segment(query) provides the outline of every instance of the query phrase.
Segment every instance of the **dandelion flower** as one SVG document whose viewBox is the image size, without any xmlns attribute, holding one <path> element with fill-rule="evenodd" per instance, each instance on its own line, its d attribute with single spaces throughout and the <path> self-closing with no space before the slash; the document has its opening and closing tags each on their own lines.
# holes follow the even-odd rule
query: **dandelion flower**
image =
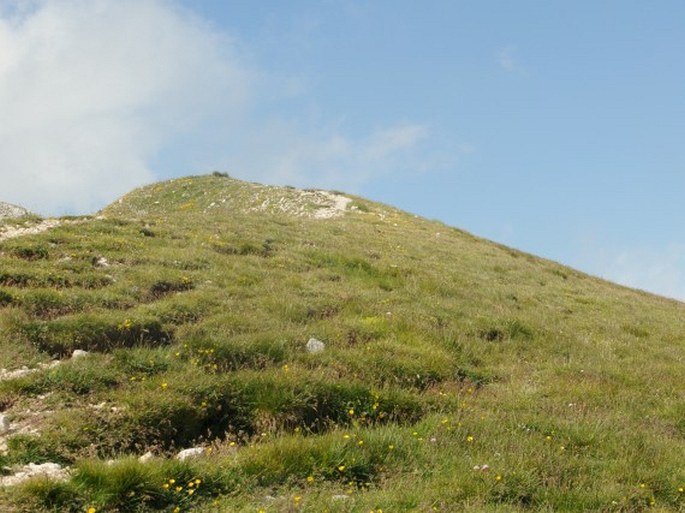
<svg viewBox="0 0 685 513">
<path fill-rule="evenodd" d="M 338 465 L 338 469 L 341 473 L 342 472 L 345 470 L 345 465 L 340 465 L 339 467 Z"/>
<path fill-rule="evenodd" d="M 306 479 L 308 483 L 310 483 L 314 481 L 314 477 L 310 475 Z"/>
<path fill-rule="evenodd" d="M 87 513 L 96 513 L 96 511 L 97 511 L 95 507 L 92 506 L 88 508 Z"/>
<path fill-rule="evenodd" d="M 466 441 L 470 443 L 474 441 L 474 437 L 470 435 L 468 437 L 467 435 Z"/>
</svg>

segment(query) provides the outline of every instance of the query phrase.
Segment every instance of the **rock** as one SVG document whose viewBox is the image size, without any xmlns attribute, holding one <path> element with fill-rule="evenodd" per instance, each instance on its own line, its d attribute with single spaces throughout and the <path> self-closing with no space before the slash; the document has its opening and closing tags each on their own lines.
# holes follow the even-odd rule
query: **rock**
<svg viewBox="0 0 685 513">
<path fill-rule="evenodd" d="M 86 356 L 89 354 L 88 351 L 77 349 L 73 351 L 71 358 L 74 359 L 78 359 Z"/>
<path fill-rule="evenodd" d="M 0 414 L 0 434 L 3 434 L 8 432 L 10 428 L 10 422 L 7 416 L 3 414 Z"/>
<path fill-rule="evenodd" d="M 39 476 L 43 476 L 55 480 L 66 480 L 68 477 L 68 469 L 62 468 L 59 464 L 53 463 L 36 464 L 30 463 L 21 467 L 12 475 L 0 477 L 0 486 L 14 486 L 34 477 Z"/>
<path fill-rule="evenodd" d="M 337 501 L 343 501 L 349 499 L 349 496 L 344 494 L 337 494 L 339 495 L 334 495 L 332 496 L 332 500 Z"/>
<path fill-rule="evenodd" d="M 325 350 L 325 344 L 321 341 L 315 338 L 310 338 L 306 345 L 306 349 L 308 353 L 314 354 L 322 352 Z"/>
<path fill-rule="evenodd" d="M 30 212 L 22 207 L 14 205 L 8 203 L 0 202 L 0 218 L 16 218 L 24 216 Z"/>
<path fill-rule="evenodd" d="M 138 458 L 138 461 L 142 463 L 145 463 L 153 459 L 154 457 L 153 453 L 149 451 L 147 452 Z"/>
<path fill-rule="evenodd" d="M 190 458 L 194 458 L 200 456 L 206 452 L 205 448 L 201 447 L 193 447 L 195 448 L 190 448 L 182 450 L 176 455 L 176 459 L 183 461 Z"/>
</svg>

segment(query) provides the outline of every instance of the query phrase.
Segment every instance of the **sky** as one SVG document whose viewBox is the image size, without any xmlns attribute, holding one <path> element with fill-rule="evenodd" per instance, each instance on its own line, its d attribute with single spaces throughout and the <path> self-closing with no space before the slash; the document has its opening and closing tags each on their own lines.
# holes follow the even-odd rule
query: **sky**
<svg viewBox="0 0 685 513">
<path fill-rule="evenodd" d="M 364 196 L 626 285 L 685 300 L 685 58 L 685 3 L 680 0 L 578 0 L 571 2 L 547 0 L 365 0 L 0 0 L 0 201 L 22 205 L 43 215 L 92 213 L 137 186 L 159 180 L 219 170 L 238 178 L 278 185 L 334 189 Z"/>
</svg>

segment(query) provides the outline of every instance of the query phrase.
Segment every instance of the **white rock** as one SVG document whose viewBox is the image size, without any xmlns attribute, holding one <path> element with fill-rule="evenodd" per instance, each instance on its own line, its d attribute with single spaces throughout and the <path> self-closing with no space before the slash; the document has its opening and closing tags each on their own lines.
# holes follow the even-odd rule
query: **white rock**
<svg viewBox="0 0 685 513">
<path fill-rule="evenodd" d="M 325 344 L 321 341 L 315 338 L 310 338 L 306 345 L 306 351 L 313 354 L 323 352 L 325 348 Z"/>
<path fill-rule="evenodd" d="M 44 476 L 50 479 L 57 480 L 66 480 L 68 477 L 68 469 L 64 469 L 59 465 L 55 463 L 50 463 L 36 464 L 30 463 L 18 469 L 13 475 L 5 476 L 0 478 L 0 486 L 14 486 L 34 477 L 39 476 Z"/>
<path fill-rule="evenodd" d="M 349 496 L 344 494 L 337 494 L 339 495 L 334 495 L 332 496 L 332 500 L 337 501 L 343 501 L 349 499 Z"/>
<path fill-rule="evenodd" d="M 201 447 L 193 447 L 195 448 L 190 448 L 182 450 L 176 455 L 176 459 L 183 461 L 189 458 L 194 458 L 200 456 L 206 452 L 205 448 Z"/>
<path fill-rule="evenodd" d="M 71 357 L 72 359 L 76 359 L 84 357 L 88 355 L 89 354 L 88 351 L 77 349 L 75 350 L 74 350 Z"/>
<path fill-rule="evenodd" d="M 153 453 L 149 451 L 147 452 L 138 458 L 138 461 L 142 463 L 145 463 L 153 459 L 154 457 Z"/>
<path fill-rule="evenodd" d="M 0 414 L 0 433 L 6 433 L 9 431 L 10 427 L 10 422 L 7 416 L 3 414 Z"/>
</svg>

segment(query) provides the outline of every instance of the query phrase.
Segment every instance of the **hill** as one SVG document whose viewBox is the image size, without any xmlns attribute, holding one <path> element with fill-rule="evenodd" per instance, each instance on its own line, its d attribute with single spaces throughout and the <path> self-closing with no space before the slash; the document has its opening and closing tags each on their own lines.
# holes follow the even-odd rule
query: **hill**
<svg viewBox="0 0 685 513">
<path fill-rule="evenodd" d="M 685 507 L 685 374 L 685 305 L 619 286 L 384 205 L 338 193 L 263 186 L 219 176 L 201 176 L 164 182 L 134 190 L 93 217 L 65 220 L 44 232 L 0 241 L 0 368 L 0 437 L 3 492 L 0 504 L 6 511 L 377 511 L 682 511 Z M 21 481 L 22 473 L 55 470 L 55 478 Z"/>
</svg>

